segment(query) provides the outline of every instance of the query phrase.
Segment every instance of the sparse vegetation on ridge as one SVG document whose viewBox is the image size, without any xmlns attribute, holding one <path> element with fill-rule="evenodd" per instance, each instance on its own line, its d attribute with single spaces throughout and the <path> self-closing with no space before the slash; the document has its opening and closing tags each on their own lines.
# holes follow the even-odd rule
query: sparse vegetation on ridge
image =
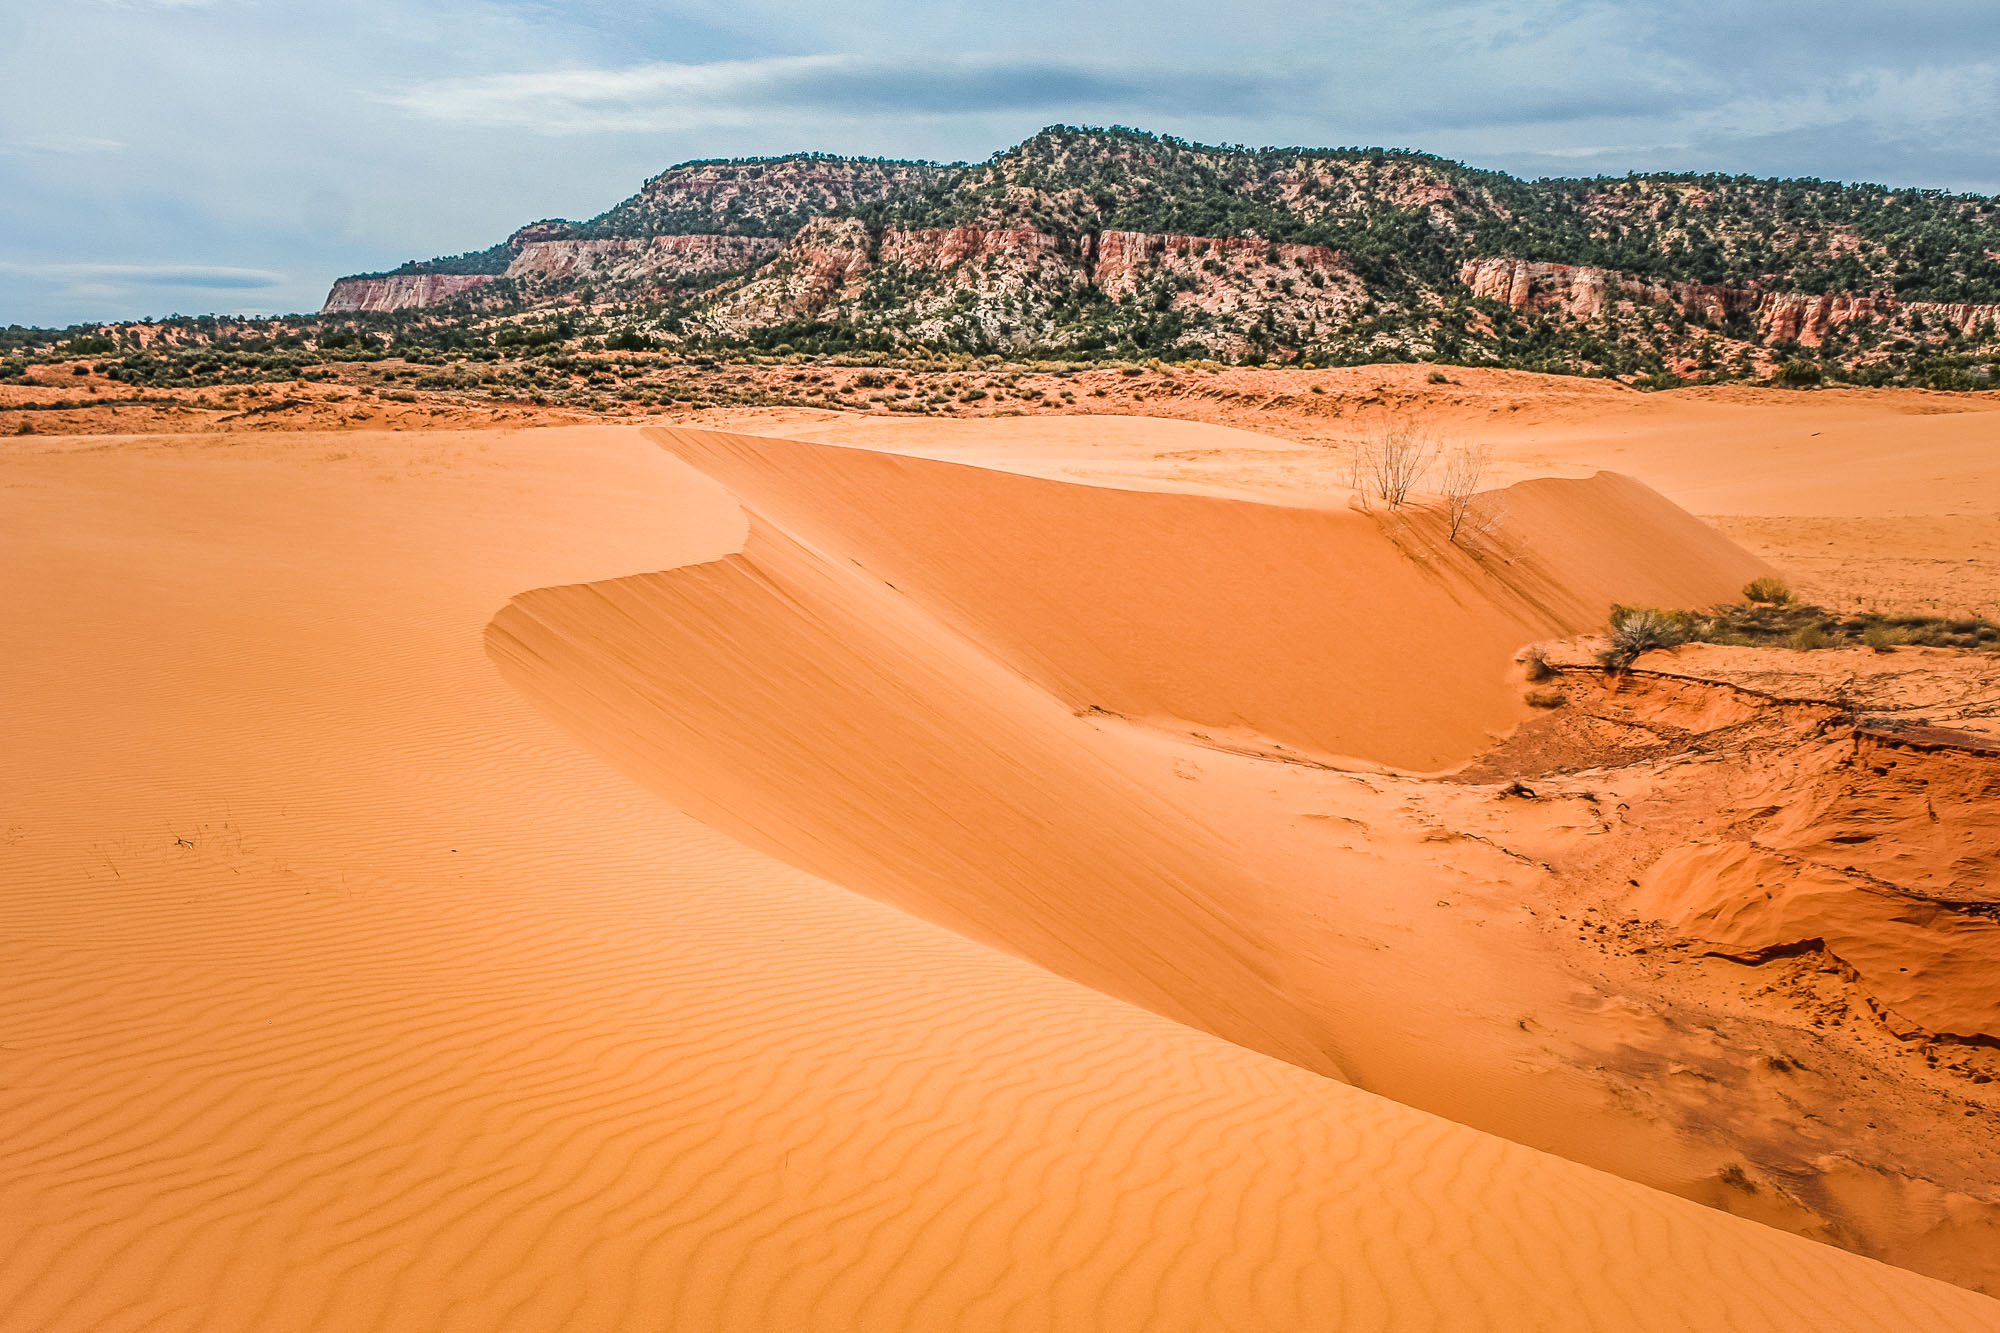
<svg viewBox="0 0 2000 1333">
<path fill-rule="evenodd" d="M 483 275 L 491 280 L 407 317 L 475 326 L 558 310 L 617 321 L 686 352 L 910 356 L 949 353 L 1079 361 L 1212 359 L 1242 364 L 1338 365 L 1415 360 L 1615 377 L 1647 391 L 1732 381 L 1801 388 L 1840 383 L 1974 390 L 2000 384 L 2000 338 L 1989 319 L 1925 316 L 1893 302 L 2000 303 L 2000 209 L 1991 198 L 1857 184 L 1702 175 L 1526 180 L 1403 149 L 1206 146 L 1131 129 L 1054 126 L 976 165 L 881 161 L 810 154 L 759 160 L 689 162 L 653 177 L 631 198 L 588 222 L 541 221 L 488 250 L 402 265 L 394 274 Z M 1851 293 L 1890 302 L 1878 316 L 1801 331 L 1621 295 L 1589 319 L 1478 295 L 1460 280 L 1461 264 L 1492 259 L 1593 266 L 1647 282 L 1715 284 L 1768 293 Z M 769 245 L 676 273 L 501 279 L 516 240 L 630 241 L 659 236 L 762 238 Z M 967 240 L 956 249 L 890 243 L 954 230 Z M 775 243 L 837 244 L 830 266 Z M 838 274 L 832 289 L 806 291 L 823 271 Z M 1112 236 L 1154 238 L 1137 251 Z M 1177 237 L 1202 245 L 1160 248 Z"/>
<path fill-rule="evenodd" d="M 1764 577 L 1745 588 L 1746 600 L 1697 612 L 1646 607 L 1614 606 L 1608 621 L 1609 646 L 1600 654 L 1600 663 L 1610 670 L 1626 670 L 1643 652 L 1687 643 L 1788 648 L 1802 651 L 1862 647 L 1884 652 L 1903 645 L 1987 651 L 2000 650 L 2000 625 L 1984 618 L 1889 613 L 1871 610 L 1845 615 L 1795 600 L 1782 582 Z"/>
</svg>

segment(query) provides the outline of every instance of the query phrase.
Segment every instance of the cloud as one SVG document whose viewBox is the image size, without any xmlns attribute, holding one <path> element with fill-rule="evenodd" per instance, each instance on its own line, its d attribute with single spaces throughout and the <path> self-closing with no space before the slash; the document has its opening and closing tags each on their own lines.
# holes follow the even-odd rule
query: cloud
<svg viewBox="0 0 2000 1333">
<path fill-rule="evenodd" d="M 847 117 L 903 113 L 958 114 L 1054 108 L 1187 108 L 1225 103 L 1240 112 L 1261 109 L 1283 94 L 1287 80 L 1209 72 L 1128 70 L 1002 57 L 969 57 L 915 62 L 889 61 L 846 53 L 693 63 L 652 63 L 622 68 L 577 68 L 436 80 L 377 95 L 378 101 L 446 124 L 573 134 L 676 130 L 703 125 L 738 125 L 777 113 L 798 112 Z"/>
<path fill-rule="evenodd" d="M 53 134 L 39 137 L 0 139 L 0 154 L 86 155 L 121 152 L 128 146 L 123 141 L 95 136 L 67 134 Z"/>
<path fill-rule="evenodd" d="M 125 264 L 82 262 L 25 263 L 0 260 L 0 271 L 50 281 L 107 289 L 129 285 L 196 288 L 218 290 L 256 290 L 281 286 L 289 280 L 285 274 L 259 269 L 193 264 Z"/>
</svg>

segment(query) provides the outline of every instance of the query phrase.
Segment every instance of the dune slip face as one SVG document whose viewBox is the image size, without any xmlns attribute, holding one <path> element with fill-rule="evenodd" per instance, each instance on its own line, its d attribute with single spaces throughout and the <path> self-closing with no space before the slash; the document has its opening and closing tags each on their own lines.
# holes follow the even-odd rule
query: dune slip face
<svg viewBox="0 0 2000 1333">
<path fill-rule="evenodd" d="M 10 721 L 0 776 L 0 1324 L 10 1330 L 588 1329 L 1999 1328 L 2000 1306 L 1981 1296 L 1743 1222 L 1424 1114 L 1161 1018 L 790 868 L 704 828 L 573 744 L 492 670 L 480 631 L 514 593 L 739 560 L 747 525 L 724 491 L 628 431 L 41 440 L 0 449 L 0 557 L 10 598 L 0 682 Z"/>
</svg>

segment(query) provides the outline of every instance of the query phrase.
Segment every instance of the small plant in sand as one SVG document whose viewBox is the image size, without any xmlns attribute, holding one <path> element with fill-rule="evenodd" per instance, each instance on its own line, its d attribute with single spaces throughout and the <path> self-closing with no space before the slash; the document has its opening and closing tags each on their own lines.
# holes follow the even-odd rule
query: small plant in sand
<svg viewBox="0 0 2000 1333">
<path fill-rule="evenodd" d="M 1460 443 L 1443 451 L 1440 490 L 1444 500 L 1449 540 L 1457 542 L 1471 512 L 1473 499 L 1477 494 L 1490 461 L 1490 446 Z"/>
</svg>

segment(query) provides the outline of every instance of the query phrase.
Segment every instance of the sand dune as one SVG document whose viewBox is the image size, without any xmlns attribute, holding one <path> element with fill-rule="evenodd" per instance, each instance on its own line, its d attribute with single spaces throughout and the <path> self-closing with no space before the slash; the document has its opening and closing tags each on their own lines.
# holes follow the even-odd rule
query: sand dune
<svg viewBox="0 0 2000 1333">
<path fill-rule="evenodd" d="M 1702 1154 L 1577 1070 L 1546 1071 L 1523 1042 L 1521 1012 L 1589 1029 L 1599 998 L 1535 941 L 1520 864 L 1485 841 L 1447 848 L 1395 811 L 1405 794 L 1326 790 L 1322 760 L 1343 754 L 1430 768 L 1468 758 L 1523 711 L 1510 659 L 1522 641 L 1594 625 L 1612 600 L 1712 601 L 1763 568 L 1627 479 L 1529 483 L 1494 498 L 1508 545 L 1475 557 L 1414 519 L 1077 485 L 871 451 L 695 432 L 658 436 L 756 507 L 743 553 L 708 565 L 521 596 L 492 623 L 488 644 L 507 675 L 571 729 L 689 812 L 782 860 L 1229 1040 L 1520 1140 L 1665 1185 L 1703 1176 Z M 1504 922 L 1410 918 L 1469 880 Z M 1313 810 L 1370 826 L 1359 846 Z M 1275 776 L 1266 762 L 1227 767 L 1232 754 L 1288 760 Z"/>
<path fill-rule="evenodd" d="M 1122 486 L 1208 487 L 1244 496 L 1345 495 L 1327 480 L 1326 456 L 1374 433 L 1391 414 L 1414 413 L 1460 440 L 1483 442 L 1495 450 L 1494 484 L 1547 476 L 1587 476 L 1605 467 L 1632 475 L 1779 566 L 1807 593 L 1832 605 L 1872 602 L 1902 609 L 2000 614 L 2000 477 L 1991 464 L 2000 434 L 2000 395 L 1844 389 L 1805 393 L 1736 387 L 1638 393 L 1609 382 L 1456 367 L 1445 385 L 1428 384 L 1424 366 L 1373 366 L 1318 372 L 1231 370 L 1127 388 L 1111 384 L 1108 409 L 1189 417 L 1155 426 L 1140 417 L 1018 416 L 939 422 L 898 417 L 742 409 L 702 414 L 723 429 L 851 443 Z"/>
<path fill-rule="evenodd" d="M 1578 482 L 1536 481 L 1487 497 L 1481 517 L 1491 532 L 1454 546 L 1435 512 L 1364 515 L 1346 508 L 1255 503 L 1207 494 L 1143 494 L 1102 486 L 1079 486 L 876 452 L 690 431 L 661 431 L 661 439 L 757 512 L 826 555 L 884 582 L 1070 706 L 1179 725 L 1244 731 L 1316 755 L 1349 757 L 1420 770 L 1462 763 L 1520 715 L 1508 664 L 1523 642 L 1598 627 L 1612 601 L 1694 605 L 1730 594 L 1765 568 L 1641 487 L 1609 474 Z"/>
<path fill-rule="evenodd" d="M 742 553 L 697 567 L 522 595 L 492 623 L 488 643 L 507 675 L 574 731 L 684 809 L 778 858 L 1206 1031 L 1506 1137 L 1790 1226 L 1984 1280 L 1975 1240 L 1939 1236 L 1921 1211 L 1731 1191 L 1744 1170 L 1795 1173 L 1808 1142 L 1772 1142 L 1759 1121 L 1656 1074 L 1712 1062 L 1712 1014 L 1645 977 L 1614 979 L 1551 930 L 1550 858 L 1584 857 L 1621 819 L 1583 795 L 1544 810 L 1506 810 L 1494 791 L 1361 777 L 1270 738 L 1317 725 L 1340 747 L 1395 733 L 1382 717 L 1450 729 L 1467 751 L 1485 745 L 1487 687 L 1516 708 L 1506 659 L 1525 636 L 1598 622 L 1589 599 L 1711 601 L 1760 567 L 1627 480 L 1527 483 L 1493 498 L 1520 547 L 1468 555 L 1439 541 L 1425 548 L 1418 520 L 1070 484 L 870 451 L 681 433 L 662 439 L 758 503 Z M 1870 1169 L 1919 1170 L 1893 1151 Z M 1655 569 L 1709 575 L 1673 587 Z M 1170 595 L 1120 594 L 1153 580 Z"/>
<path fill-rule="evenodd" d="M 716 486 L 626 431 L 37 442 L 0 454 L 0 558 L 9 569 L 0 877 L 0 1306 L 8 1329 L 689 1328 L 1995 1328 L 2000 1308 L 1984 1298 L 1730 1218 L 1427 1116 L 1159 1018 L 783 866 L 709 832 L 574 747 L 495 676 L 479 637 L 494 609 L 520 590 L 742 560 L 744 518 Z"/>
</svg>

